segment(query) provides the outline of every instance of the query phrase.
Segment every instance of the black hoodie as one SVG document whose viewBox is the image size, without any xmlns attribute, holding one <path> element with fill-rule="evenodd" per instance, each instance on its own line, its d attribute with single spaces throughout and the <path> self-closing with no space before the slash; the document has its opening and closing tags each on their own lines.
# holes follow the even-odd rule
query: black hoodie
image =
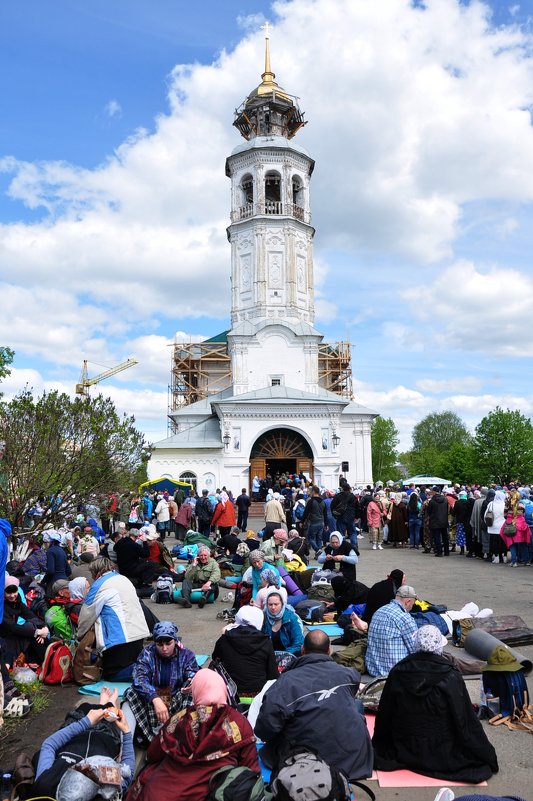
<svg viewBox="0 0 533 801">
<path fill-rule="evenodd" d="M 220 659 L 229 674 L 237 685 L 239 694 L 244 696 L 248 693 L 254 694 L 260 691 L 268 679 L 275 679 L 279 676 L 272 642 L 269 636 L 250 626 L 240 625 L 225 632 L 216 642 L 212 655 L 213 659 Z"/>
<path fill-rule="evenodd" d="M 448 504 L 444 495 L 437 493 L 431 499 L 428 504 L 427 511 L 430 529 L 438 529 L 447 528 L 448 524 Z"/>
</svg>

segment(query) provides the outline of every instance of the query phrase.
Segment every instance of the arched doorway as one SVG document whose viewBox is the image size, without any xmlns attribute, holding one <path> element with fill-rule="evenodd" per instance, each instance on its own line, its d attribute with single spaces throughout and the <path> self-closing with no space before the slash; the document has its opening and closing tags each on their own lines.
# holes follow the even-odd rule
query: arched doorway
<svg viewBox="0 0 533 801">
<path fill-rule="evenodd" d="M 268 471 L 274 480 L 277 474 L 288 473 L 298 473 L 302 472 L 312 480 L 313 476 L 313 454 L 310 445 L 302 435 L 290 429 L 280 428 L 267 432 L 257 439 L 252 448 L 250 456 L 250 475 L 252 479 L 256 474 L 260 478 L 265 478 Z"/>
</svg>

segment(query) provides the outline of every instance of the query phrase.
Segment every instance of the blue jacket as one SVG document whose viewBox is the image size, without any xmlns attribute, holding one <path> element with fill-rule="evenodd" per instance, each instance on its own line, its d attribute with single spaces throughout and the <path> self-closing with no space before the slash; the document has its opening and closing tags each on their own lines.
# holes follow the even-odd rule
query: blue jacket
<svg viewBox="0 0 533 801">
<path fill-rule="evenodd" d="M 3 518 L 0 518 L 0 622 L 3 618 L 4 604 L 5 574 L 5 569 L 8 559 L 8 548 L 7 539 L 11 534 L 12 529 L 9 521 Z"/>
<path fill-rule="evenodd" d="M 68 579 L 72 572 L 65 552 L 58 542 L 52 541 L 47 551 L 47 566 L 44 580 L 51 584 L 60 579 Z"/>
<path fill-rule="evenodd" d="M 286 608 L 283 615 L 281 628 L 279 632 L 280 639 L 285 651 L 292 653 L 299 656 L 300 655 L 304 637 L 301 623 L 295 612 L 290 609 Z M 263 627 L 262 631 L 272 638 L 272 627 L 266 614 L 265 615 Z"/>
</svg>

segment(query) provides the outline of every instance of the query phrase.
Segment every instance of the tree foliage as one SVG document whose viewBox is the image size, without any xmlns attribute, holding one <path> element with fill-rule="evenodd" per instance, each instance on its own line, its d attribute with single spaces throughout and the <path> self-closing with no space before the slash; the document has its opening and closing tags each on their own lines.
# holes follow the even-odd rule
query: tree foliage
<svg viewBox="0 0 533 801">
<path fill-rule="evenodd" d="M 437 413 L 431 413 L 424 418 L 414 427 L 412 436 L 413 446 L 409 456 L 413 472 L 419 474 L 435 474 L 440 475 L 450 460 L 446 457 L 456 446 L 469 445 L 471 441 L 471 436 L 466 426 L 456 413 L 449 411 Z"/>
<path fill-rule="evenodd" d="M 0 403 L 0 439 L 5 442 L 4 456 L 0 464 L 0 515 L 8 518 L 16 525 L 20 525 L 25 514 L 37 499 L 41 499 L 44 510 L 41 526 L 55 519 L 58 495 L 61 496 L 61 516 L 67 516 L 75 513 L 78 503 L 89 499 L 100 500 L 112 492 L 121 492 L 133 488 L 141 465 L 148 459 L 149 452 L 143 436 L 134 426 L 134 418 L 119 415 L 110 399 L 101 397 L 71 399 L 68 395 L 52 392 L 35 399 L 31 390 L 26 389 L 9 403 Z"/>
<path fill-rule="evenodd" d="M 395 473 L 395 468 L 398 458 L 397 448 L 399 441 L 399 432 L 391 418 L 377 417 L 373 422 L 371 435 L 372 457 L 372 468 L 374 479 L 386 480 L 392 478 Z"/>
<path fill-rule="evenodd" d="M 14 352 L 9 348 L 4 346 L 0 346 L 0 380 L 4 378 L 10 374 L 9 366 L 12 362 L 14 357 Z"/>
<path fill-rule="evenodd" d="M 498 407 L 483 418 L 476 428 L 474 446 L 482 480 L 505 484 L 512 480 L 527 481 L 531 479 L 533 471 L 533 426 L 530 420 L 518 411 L 504 410 Z"/>
</svg>

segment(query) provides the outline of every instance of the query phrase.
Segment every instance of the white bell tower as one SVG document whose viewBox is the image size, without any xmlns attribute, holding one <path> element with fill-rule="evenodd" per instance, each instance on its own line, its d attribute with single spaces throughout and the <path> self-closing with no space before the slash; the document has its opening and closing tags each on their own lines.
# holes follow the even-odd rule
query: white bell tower
<svg viewBox="0 0 533 801">
<path fill-rule="evenodd" d="M 253 90 L 236 113 L 235 126 L 247 142 L 236 147 L 226 162 L 226 173 L 231 180 L 231 223 L 227 230 L 231 248 L 232 303 L 231 314 L 232 329 L 227 336 L 232 362 L 234 387 L 236 395 L 270 385 L 272 381 L 315 393 L 318 382 L 318 343 L 322 336 L 312 328 L 314 317 L 313 239 L 315 231 L 311 224 L 310 181 L 315 162 L 304 149 L 290 141 L 305 122 L 296 99 L 280 88 L 271 69 L 267 23 L 266 28 L 265 66 L 260 85 Z M 265 340 L 275 336 L 277 359 Z M 261 343 L 262 354 L 254 354 L 251 365 L 249 353 Z M 292 363 L 290 375 L 280 368 L 287 367 L 285 355 Z M 287 346 L 294 350 L 287 354 Z"/>
</svg>

